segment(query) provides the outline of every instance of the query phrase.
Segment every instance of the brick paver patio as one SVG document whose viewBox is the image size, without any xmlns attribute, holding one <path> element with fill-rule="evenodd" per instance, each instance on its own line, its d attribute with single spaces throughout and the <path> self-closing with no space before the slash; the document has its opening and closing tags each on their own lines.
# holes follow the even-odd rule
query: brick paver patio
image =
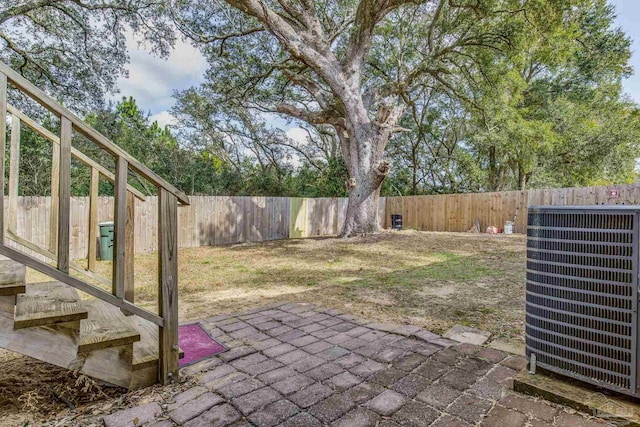
<svg viewBox="0 0 640 427">
<path fill-rule="evenodd" d="M 330 426 L 358 427 L 431 426 L 446 427 L 480 425 L 489 427 L 554 426 L 603 426 L 602 421 L 586 418 L 558 407 L 513 392 L 510 388 L 512 377 L 526 366 L 526 359 L 493 349 L 459 343 L 410 325 L 394 325 L 364 322 L 334 310 L 325 310 L 309 304 L 283 304 L 234 315 L 223 315 L 203 320 L 202 325 L 215 337 L 231 349 L 227 352 L 183 369 L 183 375 L 195 377 L 198 384 L 165 402 L 155 402 L 112 414 L 104 419 L 106 427 L 142 425 L 164 427 L 179 425 L 188 427 L 221 426 Z"/>
</svg>

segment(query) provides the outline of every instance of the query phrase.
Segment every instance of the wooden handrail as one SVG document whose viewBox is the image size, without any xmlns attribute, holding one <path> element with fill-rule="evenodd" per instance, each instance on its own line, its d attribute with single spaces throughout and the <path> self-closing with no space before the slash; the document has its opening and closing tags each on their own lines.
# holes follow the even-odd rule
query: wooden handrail
<svg viewBox="0 0 640 427">
<path fill-rule="evenodd" d="M 5 64 L 0 61 L 0 73 L 5 74 L 9 82 L 28 95 L 52 113 L 59 117 L 66 117 L 71 123 L 74 129 L 111 154 L 116 157 L 121 157 L 126 160 L 130 167 L 156 186 L 164 189 L 175 196 L 180 204 L 189 205 L 189 200 L 186 194 L 169 183 L 146 166 L 138 161 L 129 154 L 100 133 L 87 124 L 68 109 L 64 107 L 52 98 Z"/>
<path fill-rule="evenodd" d="M 79 279 L 62 272 L 56 268 L 50 265 L 10 247 L 4 244 L 0 243 L 0 254 L 8 257 L 24 265 L 42 273 L 54 279 L 70 285 L 79 290 L 102 300 L 110 304 L 134 314 L 152 322 L 161 327 L 165 326 L 165 320 L 160 316 L 117 297 L 94 286 L 90 285 Z"/>
<path fill-rule="evenodd" d="M 7 111 L 14 116 L 20 119 L 22 123 L 40 135 L 54 144 L 59 145 L 60 143 L 60 138 L 39 124 L 15 107 L 10 104 L 7 104 Z M 74 147 L 72 147 L 72 156 L 80 161 L 88 167 L 97 169 L 98 172 L 114 184 L 115 182 L 115 175 L 107 169 Z M 144 194 L 134 187 L 128 184 L 127 190 L 136 196 L 139 200 L 143 201 L 147 199 Z"/>
<path fill-rule="evenodd" d="M 49 250 L 42 248 L 30 241 L 19 236 L 13 231 L 9 229 L 5 231 L 7 238 L 28 249 L 40 255 L 53 261 L 57 261 L 57 255 Z M 72 261 L 69 264 L 69 269 L 86 276 L 100 283 L 108 286 L 112 286 L 112 281 L 99 275 L 88 269 Z M 134 301 L 128 300 L 130 302 Z"/>
</svg>

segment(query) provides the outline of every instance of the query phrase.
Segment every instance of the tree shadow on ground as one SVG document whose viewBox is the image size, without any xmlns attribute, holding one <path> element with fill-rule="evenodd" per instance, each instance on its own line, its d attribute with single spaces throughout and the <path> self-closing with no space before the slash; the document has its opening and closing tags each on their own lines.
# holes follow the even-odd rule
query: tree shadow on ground
<svg viewBox="0 0 640 427">
<path fill-rule="evenodd" d="M 333 308 L 354 310 L 358 314 L 365 313 L 374 320 L 411 321 L 439 332 L 458 323 L 479 327 L 501 335 L 518 329 L 524 305 L 524 283 L 514 279 L 514 274 L 504 272 L 511 269 L 509 265 L 497 266 L 491 260 L 448 252 L 436 253 L 432 262 L 418 266 L 394 268 L 388 264 L 384 270 L 370 270 L 347 263 L 334 268 L 341 261 L 335 260 L 327 262 L 324 257 L 310 252 L 292 257 L 290 266 L 268 265 L 250 269 L 251 281 L 229 282 L 228 287 L 234 291 L 219 291 L 210 293 L 206 298 L 207 303 L 192 311 L 189 317 L 202 312 L 202 317 L 214 315 L 200 311 L 208 308 L 216 313 L 232 311 L 273 302 L 309 302 Z M 194 301 L 206 297 L 199 293 L 193 295 Z"/>
</svg>

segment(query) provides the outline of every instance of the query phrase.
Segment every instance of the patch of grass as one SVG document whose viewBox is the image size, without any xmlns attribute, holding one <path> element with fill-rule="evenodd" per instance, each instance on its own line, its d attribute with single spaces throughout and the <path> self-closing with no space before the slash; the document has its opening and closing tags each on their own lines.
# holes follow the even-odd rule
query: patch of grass
<svg viewBox="0 0 640 427">
<path fill-rule="evenodd" d="M 278 301 L 309 302 L 330 308 L 336 308 L 371 320 L 409 322 L 441 333 L 455 324 L 465 322 L 498 333 L 516 336 L 513 332 L 521 327 L 524 308 L 524 277 L 525 241 L 523 236 L 492 236 L 458 233 L 433 233 L 402 231 L 348 239 L 301 239 L 242 245 L 182 249 L 179 254 L 180 317 L 183 321 L 206 317 L 213 314 L 243 310 Z M 157 297 L 157 253 L 136 255 L 136 302 L 155 311 Z M 100 274 L 111 277 L 111 262 L 98 262 Z M 30 271 L 28 280 L 34 277 Z"/>
<path fill-rule="evenodd" d="M 490 279 L 502 273 L 501 269 L 492 268 L 481 260 L 472 259 L 467 255 L 449 252 L 441 252 L 430 255 L 427 265 L 415 267 L 407 269 L 403 268 L 382 273 L 366 274 L 367 277 L 357 281 L 349 281 L 350 285 L 366 288 L 389 288 L 400 287 L 409 290 L 421 289 L 426 281 L 433 282 L 445 282 L 454 281 L 460 283 L 471 282 L 485 278 Z"/>
<path fill-rule="evenodd" d="M 423 271 L 425 276 L 434 280 L 449 281 L 449 280 L 464 281 L 470 281 L 489 276 L 494 276 L 502 271 L 490 267 L 485 259 L 476 259 L 473 254 L 462 254 L 450 252 L 441 252 L 433 255 L 443 260 L 439 262 L 425 267 Z"/>
</svg>

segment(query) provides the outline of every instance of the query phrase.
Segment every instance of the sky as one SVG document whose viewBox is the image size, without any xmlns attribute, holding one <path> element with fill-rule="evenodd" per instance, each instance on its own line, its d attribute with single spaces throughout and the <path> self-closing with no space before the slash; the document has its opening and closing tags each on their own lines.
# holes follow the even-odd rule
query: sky
<svg viewBox="0 0 640 427">
<path fill-rule="evenodd" d="M 199 84 L 203 82 L 203 76 L 207 68 L 207 62 L 197 49 L 187 42 L 178 40 L 169 58 L 161 58 L 151 53 L 150 49 L 137 41 L 131 32 L 127 36 L 127 46 L 130 58 L 130 62 L 127 67 L 129 77 L 119 77 L 118 84 L 119 93 L 110 98 L 117 101 L 124 96 L 132 96 L 143 111 L 147 111 L 151 114 L 150 121 L 157 121 L 160 126 L 175 124 L 175 118 L 169 113 L 175 102 L 173 95 L 175 91 L 180 91 Z M 272 125 L 285 129 L 288 136 L 297 141 L 306 141 L 307 133 L 301 128 L 288 125 L 285 120 L 273 116 L 268 120 Z"/>
<path fill-rule="evenodd" d="M 616 23 L 632 40 L 632 55 L 630 63 L 634 70 L 634 74 L 624 81 L 624 88 L 626 93 L 637 102 L 640 103 L 640 0 L 609 0 L 609 2 L 615 6 L 617 15 L 616 19 Z"/>
<path fill-rule="evenodd" d="M 129 74 L 128 78 L 121 77 L 118 81 L 119 94 L 113 96 L 113 99 L 119 99 L 123 96 L 133 96 L 141 109 L 148 111 L 152 114 L 151 120 L 157 120 L 161 126 L 173 123 L 173 118 L 169 112 L 175 101 L 172 96 L 175 90 L 183 90 L 202 82 L 204 73 L 207 68 L 207 63 L 198 50 L 186 42 L 178 41 L 173 51 L 169 57 L 164 59 L 152 54 L 147 47 L 139 44 L 132 34 L 127 34 L 127 46 L 130 57 L 130 63 L 127 67 Z"/>
<path fill-rule="evenodd" d="M 172 124 L 174 119 L 169 112 L 174 103 L 172 96 L 175 90 L 182 90 L 202 82 L 207 66 L 206 62 L 198 50 L 186 42 L 179 41 L 169 58 L 163 59 L 153 55 L 143 46 L 139 46 L 137 41 L 130 35 L 127 42 L 131 61 L 128 66 L 129 78 L 119 78 L 118 83 L 120 93 L 112 98 L 118 99 L 122 96 L 133 96 L 143 110 L 149 111 L 153 120 L 157 120 L 160 125 Z M 616 8 L 617 14 L 616 23 L 633 40 L 631 64 L 636 72 L 624 82 L 625 93 L 640 104 L 640 0 L 609 0 Z M 304 133 L 301 129 L 291 128 L 280 121 L 276 122 L 286 128 L 290 136 L 297 139 L 303 137 Z"/>
</svg>

